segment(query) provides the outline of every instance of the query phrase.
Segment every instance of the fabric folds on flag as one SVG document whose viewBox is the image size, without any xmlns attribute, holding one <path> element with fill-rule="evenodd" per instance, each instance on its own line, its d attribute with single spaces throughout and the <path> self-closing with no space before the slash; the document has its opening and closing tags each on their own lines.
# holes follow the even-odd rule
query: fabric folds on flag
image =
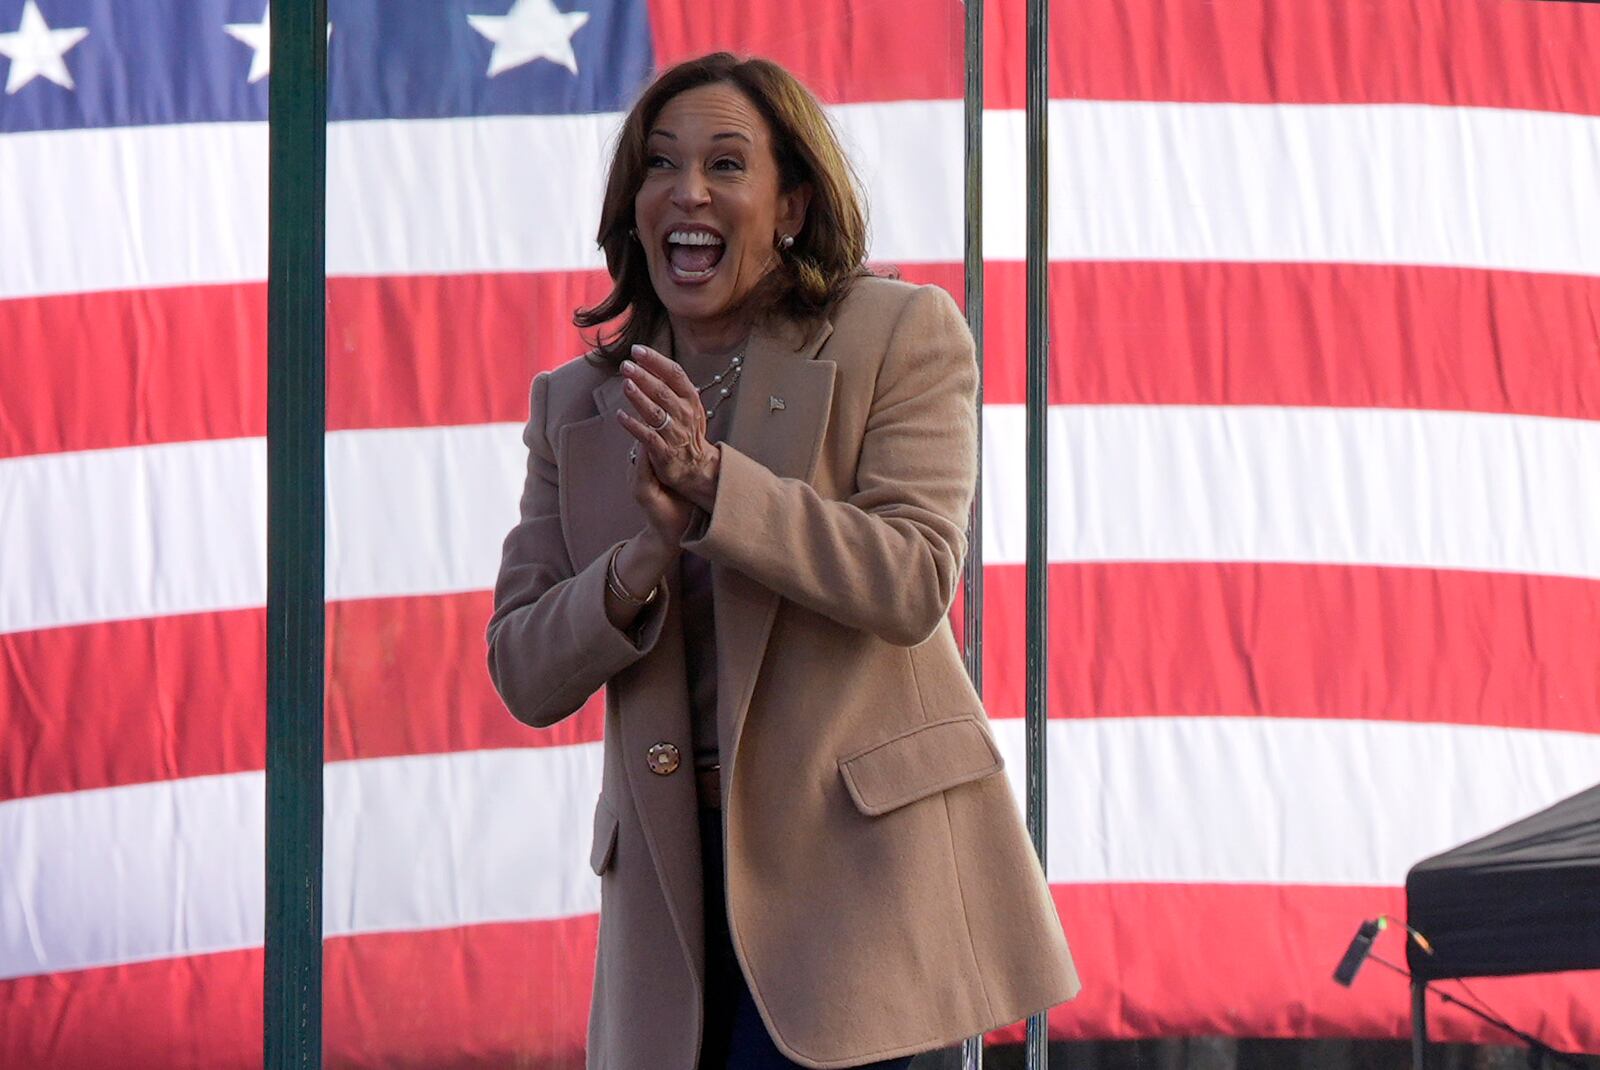
<svg viewBox="0 0 1600 1070">
<path fill-rule="evenodd" d="M 1408 866 L 1594 783 L 1600 763 L 1600 215 L 1600 7 L 1524 0 L 1394 0 L 1332 7 L 1289 0 L 1085 0 L 1056 9 L 1051 37 L 1050 880 L 1087 987 L 1049 1019 L 1054 1037 L 1404 1035 L 1409 1009 L 1403 981 L 1371 971 L 1345 990 L 1330 973 L 1362 918 L 1401 913 Z M 506 715 L 485 676 L 482 639 L 501 538 L 515 519 L 529 379 L 584 349 L 569 315 L 608 288 L 594 236 L 610 141 L 628 104 L 655 69 L 721 47 L 786 63 L 827 102 L 870 197 L 873 260 L 962 295 L 962 6 L 901 0 L 706 5 L 670 0 L 335 0 L 330 4 L 326 1032 L 330 1063 L 580 1066 L 599 905 L 586 842 L 600 771 L 598 702 L 551 731 L 532 732 Z M 0 0 L 0 1066 L 259 1066 L 263 921 L 266 95 L 270 74 L 266 0 Z M 989 4 L 986 106 L 985 696 L 1015 779 L 1023 767 L 1023 30 L 1021 5 Z M 1504 1015 L 1557 1047 L 1600 1051 L 1600 985 L 1591 974 L 1474 983 Z M 1438 1010 L 1435 1037 L 1490 1040 L 1472 1019 Z"/>
</svg>

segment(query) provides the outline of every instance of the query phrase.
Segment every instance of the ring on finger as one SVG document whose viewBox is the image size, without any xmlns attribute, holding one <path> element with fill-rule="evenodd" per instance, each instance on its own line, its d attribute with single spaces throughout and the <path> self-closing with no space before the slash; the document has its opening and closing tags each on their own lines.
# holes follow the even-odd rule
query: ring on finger
<svg viewBox="0 0 1600 1070">
<path fill-rule="evenodd" d="M 659 424 L 651 425 L 651 429 L 658 433 L 666 429 L 672 422 L 672 416 L 663 408 L 661 421 Z"/>
</svg>

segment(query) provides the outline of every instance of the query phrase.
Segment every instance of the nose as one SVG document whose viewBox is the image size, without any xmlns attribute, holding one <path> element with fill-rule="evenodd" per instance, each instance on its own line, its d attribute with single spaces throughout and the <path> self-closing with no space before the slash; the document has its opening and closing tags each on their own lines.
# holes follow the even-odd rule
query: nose
<svg viewBox="0 0 1600 1070">
<path fill-rule="evenodd" d="M 709 201 L 708 189 L 703 172 L 697 167 L 687 167 L 680 171 L 672 192 L 673 205 L 681 210 L 687 211 L 705 204 Z"/>
</svg>

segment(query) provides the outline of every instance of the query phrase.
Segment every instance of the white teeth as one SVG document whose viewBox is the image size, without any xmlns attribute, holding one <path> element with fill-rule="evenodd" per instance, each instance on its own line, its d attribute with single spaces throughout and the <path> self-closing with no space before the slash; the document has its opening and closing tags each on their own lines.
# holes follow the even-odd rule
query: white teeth
<svg viewBox="0 0 1600 1070">
<path fill-rule="evenodd" d="M 708 232 L 696 231 L 674 231 L 668 235 L 667 242 L 677 244 L 701 246 L 711 246 L 724 244 L 721 238 Z"/>
</svg>

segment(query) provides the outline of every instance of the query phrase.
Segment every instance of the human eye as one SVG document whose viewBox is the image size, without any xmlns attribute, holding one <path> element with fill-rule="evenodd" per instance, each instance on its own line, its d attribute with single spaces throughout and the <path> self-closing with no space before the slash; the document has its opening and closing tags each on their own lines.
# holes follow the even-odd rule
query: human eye
<svg viewBox="0 0 1600 1070">
<path fill-rule="evenodd" d="M 735 157 L 723 157 L 713 162 L 712 167 L 719 170 L 734 171 L 743 170 L 744 166 L 743 161 Z"/>
<path fill-rule="evenodd" d="M 650 169 L 657 169 L 671 166 L 671 161 L 664 155 L 659 153 L 647 154 L 645 162 L 646 167 Z"/>
</svg>

